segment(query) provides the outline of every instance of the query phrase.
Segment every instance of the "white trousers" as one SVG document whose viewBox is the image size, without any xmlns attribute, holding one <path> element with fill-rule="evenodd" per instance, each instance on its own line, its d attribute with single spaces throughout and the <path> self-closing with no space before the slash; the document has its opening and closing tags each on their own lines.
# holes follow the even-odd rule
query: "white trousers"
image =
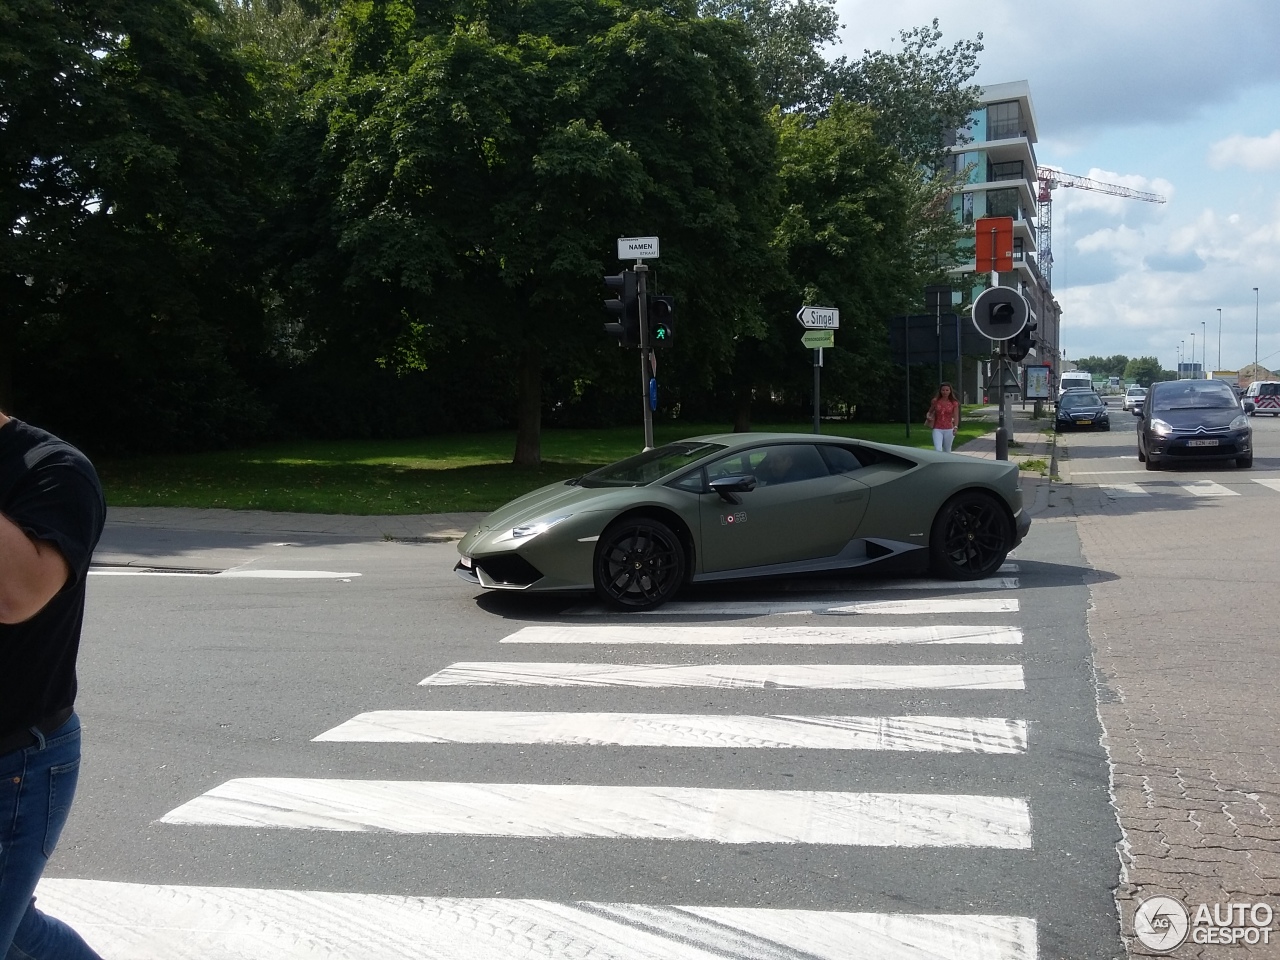
<svg viewBox="0 0 1280 960">
<path fill-rule="evenodd" d="M 938 451 L 952 452 L 952 448 L 955 432 L 954 428 L 948 429 L 933 428 L 932 433 L 934 449 Z"/>
</svg>

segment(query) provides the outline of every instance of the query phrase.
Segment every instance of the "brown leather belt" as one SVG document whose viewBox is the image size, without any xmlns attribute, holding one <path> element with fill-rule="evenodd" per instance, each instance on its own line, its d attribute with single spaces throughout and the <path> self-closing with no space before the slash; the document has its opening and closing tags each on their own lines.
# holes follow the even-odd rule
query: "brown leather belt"
<svg viewBox="0 0 1280 960">
<path fill-rule="evenodd" d="M 0 755 L 27 748 L 40 742 L 32 731 L 33 727 L 45 736 L 50 735 L 67 722 L 73 712 L 73 708 L 69 707 L 55 713 L 28 727 L 14 733 L 0 737 Z"/>
</svg>

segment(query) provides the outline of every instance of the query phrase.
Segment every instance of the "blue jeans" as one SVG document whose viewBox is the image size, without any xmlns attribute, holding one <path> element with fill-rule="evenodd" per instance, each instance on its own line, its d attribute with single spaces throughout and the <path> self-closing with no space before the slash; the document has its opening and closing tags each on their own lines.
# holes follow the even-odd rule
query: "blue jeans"
<svg viewBox="0 0 1280 960">
<path fill-rule="evenodd" d="M 69 926 L 36 910 L 33 893 L 67 819 L 77 783 L 80 760 L 80 722 L 75 715 L 46 737 L 33 730 L 37 743 L 0 756 L 0 956 L 7 960 L 102 960 Z"/>
</svg>

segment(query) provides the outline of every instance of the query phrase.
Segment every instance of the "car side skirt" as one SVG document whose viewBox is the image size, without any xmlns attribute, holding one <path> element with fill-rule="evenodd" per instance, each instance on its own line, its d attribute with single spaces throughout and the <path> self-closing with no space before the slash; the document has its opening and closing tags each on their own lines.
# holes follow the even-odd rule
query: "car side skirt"
<svg viewBox="0 0 1280 960">
<path fill-rule="evenodd" d="M 839 553 L 828 557 L 809 560 L 772 564 L 707 573 L 696 573 L 690 578 L 692 583 L 703 583 L 801 573 L 809 573 L 858 568 L 883 563 L 912 554 L 925 549 L 924 545 L 879 538 L 859 538 L 850 541 Z"/>
</svg>

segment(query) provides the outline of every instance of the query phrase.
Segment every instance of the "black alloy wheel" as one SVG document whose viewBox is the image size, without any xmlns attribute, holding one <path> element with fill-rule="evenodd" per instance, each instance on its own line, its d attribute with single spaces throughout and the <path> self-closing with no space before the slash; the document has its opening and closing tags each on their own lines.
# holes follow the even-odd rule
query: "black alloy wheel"
<svg viewBox="0 0 1280 960">
<path fill-rule="evenodd" d="M 936 516 L 931 532 L 930 547 L 934 570 L 939 575 L 954 580 L 968 580 L 988 577 L 999 569 L 1012 546 L 1012 527 L 1006 511 L 991 495 L 975 491 L 969 491 L 957 495 L 945 503 Z"/>
<path fill-rule="evenodd" d="M 619 609 L 640 610 L 652 609 L 668 601 L 682 585 L 685 577 L 686 559 L 683 547 L 677 535 L 660 521 L 645 516 L 622 520 L 605 530 L 597 545 L 594 564 L 594 584 L 598 596 L 609 605 Z"/>
</svg>

